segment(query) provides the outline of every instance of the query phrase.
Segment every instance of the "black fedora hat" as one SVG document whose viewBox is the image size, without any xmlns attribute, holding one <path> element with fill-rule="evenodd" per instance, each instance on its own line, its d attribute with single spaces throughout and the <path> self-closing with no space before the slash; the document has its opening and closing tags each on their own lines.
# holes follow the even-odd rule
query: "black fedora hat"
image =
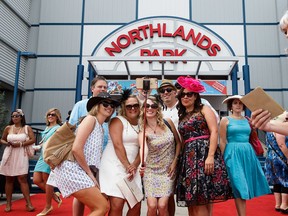
<svg viewBox="0 0 288 216">
<path fill-rule="evenodd" d="M 95 97 L 91 97 L 88 101 L 86 107 L 88 112 L 96 105 L 105 100 L 106 101 L 108 101 L 115 105 L 115 107 L 116 107 L 120 105 L 120 102 L 113 98 L 114 97 L 109 94 L 110 93 L 105 92 L 101 92 Z"/>
</svg>

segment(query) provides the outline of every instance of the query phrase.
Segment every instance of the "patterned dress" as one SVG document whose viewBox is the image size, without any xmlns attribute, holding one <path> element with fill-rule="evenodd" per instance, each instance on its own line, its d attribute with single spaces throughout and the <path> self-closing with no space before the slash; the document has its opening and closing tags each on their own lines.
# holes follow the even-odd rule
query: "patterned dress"
<svg viewBox="0 0 288 216">
<path fill-rule="evenodd" d="M 143 179 L 144 188 L 146 197 L 161 197 L 170 196 L 174 191 L 174 183 L 175 179 L 171 179 L 168 175 L 168 170 L 175 156 L 175 145 L 174 136 L 170 129 L 165 125 L 166 129 L 165 133 L 160 135 L 156 134 L 149 134 L 147 137 L 147 142 L 148 152 L 146 160 L 146 166 Z"/>
<path fill-rule="evenodd" d="M 56 184 L 61 192 L 63 197 L 68 197 L 72 194 L 82 189 L 90 188 L 95 186 L 92 180 L 81 167 L 77 162 L 78 161 L 72 162 L 66 160 L 54 169 L 56 180 Z M 88 165 L 93 165 L 98 168 L 100 167 L 100 161 L 102 153 L 103 137 L 103 131 L 102 127 L 98 122 L 96 118 L 95 119 L 96 121 L 94 129 L 88 137 L 84 146 L 84 155 Z"/>
<path fill-rule="evenodd" d="M 272 132 L 267 132 L 266 137 L 266 141 L 268 149 L 265 164 L 265 174 L 268 181 L 271 185 L 279 184 L 284 187 L 288 187 L 288 170 L 287 159 L 283 153 L 280 149 L 274 136 Z M 288 147 L 288 136 L 286 136 L 285 139 L 286 146 Z M 282 161 L 284 160 L 285 162 L 285 158 L 286 160 L 286 164 Z M 273 146 L 274 150 L 273 150 L 271 146 Z M 276 149 L 277 153 L 275 153 Z M 281 160 L 279 156 L 281 156 Z"/>
<path fill-rule="evenodd" d="M 186 206 L 199 205 L 222 201 L 226 200 L 233 197 L 223 159 L 219 147 L 217 147 L 214 157 L 214 171 L 212 175 L 207 175 L 204 173 L 205 163 L 209 149 L 209 137 L 210 135 L 207 123 L 204 116 L 200 113 L 188 113 L 186 117 L 179 122 L 178 128 L 184 142 L 178 165 L 178 172 L 176 186 L 176 198 L 178 206 Z M 194 137 L 194 141 L 190 139 Z"/>
<path fill-rule="evenodd" d="M 251 130 L 250 126 L 246 118 L 240 119 L 234 119 L 228 116 L 229 123 L 227 126 L 227 142 L 224 153 L 224 158 L 228 174 L 230 179 L 233 192 L 235 198 L 241 198 L 247 200 L 259 196 L 271 193 L 269 186 L 263 172 L 262 168 L 258 159 L 252 146 L 249 142 L 249 137 Z"/>
</svg>

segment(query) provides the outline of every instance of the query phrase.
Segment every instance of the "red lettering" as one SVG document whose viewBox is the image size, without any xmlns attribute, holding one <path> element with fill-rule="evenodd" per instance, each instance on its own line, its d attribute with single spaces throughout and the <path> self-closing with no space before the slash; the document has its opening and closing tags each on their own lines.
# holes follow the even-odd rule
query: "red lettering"
<svg viewBox="0 0 288 216">
<path fill-rule="evenodd" d="M 153 25 L 151 24 L 149 24 L 150 30 L 150 38 L 153 38 L 154 34 L 153 36 L 154 33 L 158 33 L 158 37 L 161 37 L 161 26 L 159 22 L 157 25 L 157 28 L 153 28 Z"/>
<path fill-rule="evenodd" d="M 201 39 L 200 39 L 198 44 L 197 45 L 198 47 L 204 50 L 205 50 L 209 49 L 212 43 L 210 38 L 205 35 L 203 35 Z"/>
<path fill-rule="evenodd" d="M 183 49 L 179 54 L 178 49 L 176 49 L 175 52 L 175 56 L 183 56 L 184 53 L 186 53 L 187 49 Z M 185 64 L 187 64 L 187 61 L 181 61 Z M 178 61 L 174 62 L 177 63 L 178 63 Z"/>
<path fill-rule="evenodd" d="M 141 49 L 140 52 L 140 56 L 151 56 L 151 51 L 147 49 Z M 143 61 L 140 61 L 140 63 L 143 63 Z M 152 63 L 152 61 L 149 61 L 149 63 Z"/>
<path fill-rule="evenodd" d="M 118 46 L 123 49 L 123 48 L 127 48 L 131 43 L 131 41 L 128 35 L 123 34 L 119 36 L 116 41 Z M 122 43 L 122 41 L 125 41 L 126 39 L 126 43 Z"/>
<path fill-rule="evenodd" d="M 142 25 L 144 26 L 139 26 L 138 29 L 143 32 L 144 36 L 145 39 L 149 38 L 148 37 L 146 29 L 150 28 L 149 27 L 148 25 Z"/>
<path fill-rule="evenodd" d="M 217 51 L 221 51 L 221 47 L 217 44 L 212 44 L 211 48 L 210 49 L 212 50 L 207 50 L 207 54 L 210 56 L 216 56 L 217 55 Z"/>
<path fill-rule="evenodd" d="M 188 41 L 189 39 L 190 38 L 191 38 L 194 45 L 196 45 L 200 37 L 201 37 L 201 33 L 199 32 L 195 38 L 195 34 L 193 28 L 192 30 L 191 28 L 187 35 L 185 39 L 184 40 Z"/>
<path fill-rule="evenodd" d="M 144 40 L 143 39 L 140 35 L 140 33 L 138 29 L 134 29 L 130 31 L 128 31 L 128 34 L 133 44 L 135 43 L 135 39 L 136 39 L 140 41 Z"/>
<path fill-rule="evenodd" d="M 105 51 L 111 56 L 115 56 L 113 53 L 113 52 L 120 53 L 123 51 L 118 47 L 120 46 L 117 46 L 115 42 L 111 42 L 111 44 L 113 47 L 114 48 L 109 47 L 105 47 Z"/>
<path fill-rule="evenodd" d="M 181 25 L 182 26 L 178 27 L 178 29 L 174 32 L 173 37 L 179 36 L 183 39 L 181 40 L 185 40 L 185 38 L 184 27 Z"/>
<path fill-rule="evenodd" d="M 163 31 L 162 36 L 165 37 L 171 37 L 172 35 L 172 33 L 167 33 L 166 30 L 166 23 L 164 23 L 163 26 Z"/>
</svg>

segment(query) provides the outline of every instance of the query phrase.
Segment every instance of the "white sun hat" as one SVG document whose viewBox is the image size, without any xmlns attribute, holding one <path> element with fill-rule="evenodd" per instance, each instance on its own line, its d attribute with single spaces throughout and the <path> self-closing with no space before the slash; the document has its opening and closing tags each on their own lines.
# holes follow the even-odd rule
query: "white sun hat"
<svg viewBox="0 0 288 216">
<path fill-rule="evenodd" d="M 230 96 L 223 100 L 222 104 L 223 102 L 223 104 L 228 102 L 229 100 L 234 99 L 240 99 L 243 97 L 240 95 L 232 95 L 234 96 Z"/>
</svg>

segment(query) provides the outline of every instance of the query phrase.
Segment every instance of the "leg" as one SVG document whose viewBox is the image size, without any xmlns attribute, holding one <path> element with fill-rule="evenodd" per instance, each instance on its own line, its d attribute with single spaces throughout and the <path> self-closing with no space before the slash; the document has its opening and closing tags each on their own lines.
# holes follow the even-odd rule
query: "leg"
<svg viewBox="0 0 288 216">
<path fill-rule="evenodd" d="M 158 199 L 158 212 L 159 216 L 168 216 L 169 214 L 168 209 L 168 205 L 169 197 L 162 197 Z"/>
<path fill-rule="evenodd" d="M 42 176 L 43 172 L 34 172 L 33 175 L 33 180 L 34 184 L 36 184 L 39 188 L 45 192 L 45 191 L 46 187 L 45 189 L 46 182 L 44 182 L 43 175 Z"/>
<path fill-rule="evenodd" d="M 127 216 L 140 216 L 141 214 L 141 201 L 138 203 L 132 208 L 129 207 L 129 209 L 127 213 Z"/>
<path fill-rule="evenodd" d="M 288 188 L 286 187 L 281 187 L 281 202 L 282 200 L 280 208 L 284 210 L 284 211 L 281 212 L 287 214 L 288 214 Z"/>
<path fill-rule="evenodd" d="M 237 211 L 238 215 L 239 216 L 246 216 L 246 200 L 244 200 L 240 198 L 236 198 L 235 201 Z"/>
<path fill-rule="evenodd" d="M 34 211 L 36 209 L 32 206 L 30 198 L 30 193 L 28 184 L 27 179 L 27 174 L 24 175 L 21 175 L 17 177 L 18 181 L 20 185 L 21 190 L 26 201 L 26 210 L 30 212 L 30 211 Z"/>
<path fill-rule="evenodd" d="M 157 210 L 158 206 L 157 205 L 157 198 L 151 197 L 147 197 L 147 208 L 148 206 L 147 216 L 153 216 L 157 215 Z"/>
<path fill-rule="evenodd" d="M 46 203 L 44 209 L 36 216 L 46 215 L 53 210 L 52 201 L 52 200 L 54 193 L 54 187 L 50 186 L 51 185 L 46 184 Z"/>
<path fill-rule="evenodd" d="M 213 214 L 213 204 L 208 204 L 208 208 L 209 216 L 212 216 Z"/>
<path fill-rule="evenodd" d="M 209 216 L 209 204 L 205 205 L 193 206 L 189 207 L 191 206 L 188 207 L 189 216 Z"/>
<path fill-rule="evenodd" d="M 72 194 L 75 198 L 88 207 L 90 210 L 91 211 L 89 215 L 92 216 L 104 216 L 108 210 L 108 203 L 105 197 L 101 194 L 100 190 L 96 187 L 90 187 L 92 188 L 83 189 Z"/>
<path fill-rule="evenodd" d="M 169 197 L 168 206 L 169 216 L 174 216 L 175 214 L 175 207 L 174 194 L 173 194 Z"/>
<path fill-rule="evenodd" d="M 75 198 L 73 200 L 73 216 L 83 216 L 84 214 L 84 208 L 85 208 L 84 204 L 80 202 L 80 201 Z"/>
<path fill-rule="evenodd" d="M 274 186 L 273 184 L 273 189 L 275 201 L 275 209 L 276 211 L 280 211 L 281 201 L 281 185 L 279 184 L 275 184 Z"/>
<path fill-rule="evenodd" d="M 5 211 L 7 212 L 11 211 L 11 206 L 13 189 L 14 185 L 14 177 L 8 176 L 6 176 L 5 190 L 6 196 L 7 201 Z"/>
<path fill-rule="evenodd" d="M 115 216 L 122 215 L 124 204 L 125 204 L 125 200 L 121 198 L 110 196 L 109 195 L 110 207 L 109 216 Z"/>
</svg>

